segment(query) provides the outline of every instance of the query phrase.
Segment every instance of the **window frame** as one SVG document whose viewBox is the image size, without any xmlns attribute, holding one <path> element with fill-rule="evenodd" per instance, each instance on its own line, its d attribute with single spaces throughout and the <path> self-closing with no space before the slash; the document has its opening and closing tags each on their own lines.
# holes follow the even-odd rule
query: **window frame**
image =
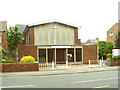
<svg viewBox="0 0 120 90">
<path fill-rule="evenodd" d="M 109 36 L 111 36 L 109 37 L 113 36 L 113 32 L 110 32 Z"/>
<path fill-rule="evenodd" d="M 0 41 L 1 39 L 0 44 L 2 44 L 2 35 L 0 35 L 1 38 Z"/>
</svg>

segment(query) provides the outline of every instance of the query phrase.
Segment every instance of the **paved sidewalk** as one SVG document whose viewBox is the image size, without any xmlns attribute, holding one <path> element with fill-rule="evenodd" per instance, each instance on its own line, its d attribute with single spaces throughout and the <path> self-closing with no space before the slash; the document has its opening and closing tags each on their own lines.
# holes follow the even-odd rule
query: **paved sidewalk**
<svg viewBox="0 0 120 90">
<path fill-rule="evenodd" d="M 5 78 L 21 77 L 36 76 L 46 76 L 55 75 L 70 74 L 83 73 L 98 72 L 107 71 L 111 71 L 118 70 L 119 69 L 120 71 L 120 69 L 119 66 L 101 66 L 101 67 L 97 65 L 93 65 L 90 67 L 87 65 L 71 65 L 67 68 L 69 69 L 66 69 L 66 66 L 62 65 L 64 66 L 58 66 L 54 69 L 56 70 L 51 70 L 47 71 L 49 70 L 41 71 L 37 71 L 23 72 L 16 72 L 2 73 L 2 77 Z"/>
</svg>

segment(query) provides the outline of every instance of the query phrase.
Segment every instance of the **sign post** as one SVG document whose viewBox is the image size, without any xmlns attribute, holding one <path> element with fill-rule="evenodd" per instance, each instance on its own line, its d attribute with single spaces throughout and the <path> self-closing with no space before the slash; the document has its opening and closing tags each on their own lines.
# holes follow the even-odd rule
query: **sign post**
<svg viewBox="0 0 120 90">
<path fill-rule="evenodd" d="M 89 61 L 89 68 L 90 66 L 90 59 Z"/>
<path fill-rule="evenodd" d="M 52 70 L 54 70 L 54 59 L 52 62 Z"/>
<path fill-rule="evenodd" d="M 68 61 L 66 59 L 66 69 L 68 69 Z"/>
<path fill-rule="evenodd" d="M 102 66 L 102 62 L 100 58 L 100 66 Z"/>
</svg>

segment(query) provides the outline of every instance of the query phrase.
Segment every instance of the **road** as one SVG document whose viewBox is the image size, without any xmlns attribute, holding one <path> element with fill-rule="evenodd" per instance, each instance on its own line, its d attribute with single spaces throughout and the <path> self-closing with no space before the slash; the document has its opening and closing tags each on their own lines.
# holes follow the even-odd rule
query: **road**
<svg viewBox="0 0 120 90">
<path fill-rule="evenodd" d="M 76 74 L 66 75 L 62 75 L 46 76 L 39 76 L 33 77 L 35 76 L 30 77 L 26 77 L 12 78 L 6 78 L 2 79 L 2 87 L 5 88 L 118 88 L 118 78 L 119 78 L 118 75 L 118 71 L 108 71 L 104 72 L 100 72 L 84 73 Z"/>
</svg>

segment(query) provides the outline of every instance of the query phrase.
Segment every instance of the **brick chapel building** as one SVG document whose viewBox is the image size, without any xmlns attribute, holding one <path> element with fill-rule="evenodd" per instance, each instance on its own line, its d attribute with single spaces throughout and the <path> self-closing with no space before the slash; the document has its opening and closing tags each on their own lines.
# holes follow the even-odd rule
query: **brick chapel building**
<svg viewBox="0 0 120 90">
<path fill-rule="evenodd" d="M 88 63 L 89 58 L 90 59 L 93 60 L 97 60 L 98 56 L 97 47 L 97 45 L 92 45 L 86 46 L 81 45 L 80 39 L 78 39 L 78 29 L 79 27 L 75 25 L 63 22 L 57 21 L 53 21 L 49 22 L 39 23 L 27 25 L 24 31 L 23 32 L 23 45 L 20 45 L 18 51 L 18 58 L 19 62 L 20 60 L 23 56 L 30 55 L 34 57 L 36 61 L 37 61 L 40 63 L 42 62 L 51 63 L 53 59 L 55 62 L 55 64 L 62 64 L 66 62 L 66 60 L 70 63 Z"/>
</svg>

